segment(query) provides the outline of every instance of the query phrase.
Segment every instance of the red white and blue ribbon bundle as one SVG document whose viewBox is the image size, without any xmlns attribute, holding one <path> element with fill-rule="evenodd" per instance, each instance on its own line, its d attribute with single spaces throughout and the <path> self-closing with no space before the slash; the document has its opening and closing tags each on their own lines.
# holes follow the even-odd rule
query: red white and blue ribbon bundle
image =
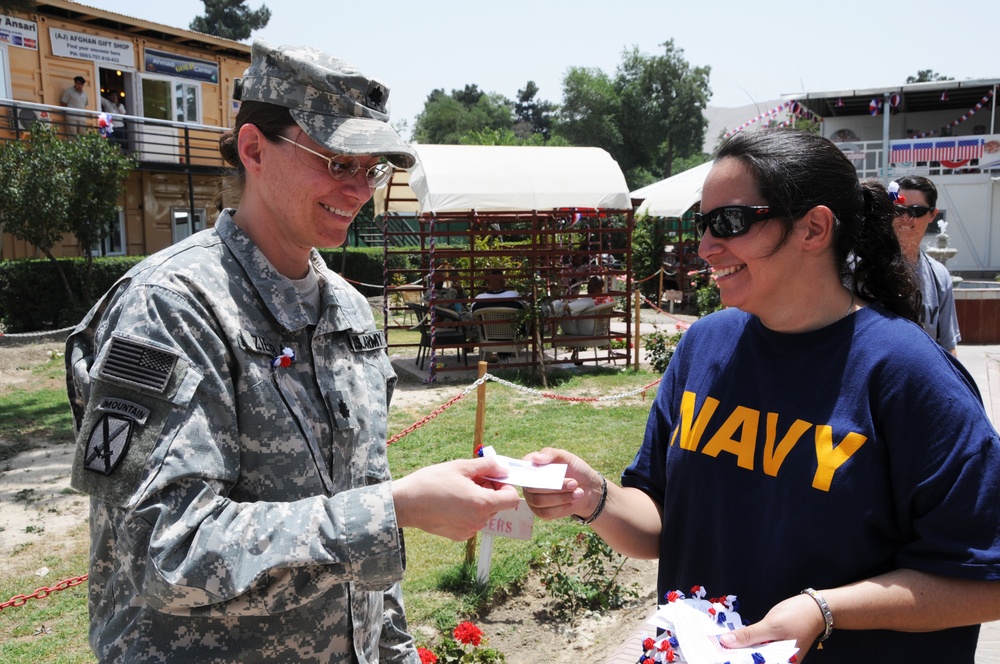
<svg viewBox="0 0 1000 664">
<path fill-rule="evenodd" d="M 295 353 L 291 348 L 285 347 L 280 355 L 276 356 L 272 361 L 272 366 L 276 368 L 287 368 L 295 361 L 296 357 Z"/>
</svg>

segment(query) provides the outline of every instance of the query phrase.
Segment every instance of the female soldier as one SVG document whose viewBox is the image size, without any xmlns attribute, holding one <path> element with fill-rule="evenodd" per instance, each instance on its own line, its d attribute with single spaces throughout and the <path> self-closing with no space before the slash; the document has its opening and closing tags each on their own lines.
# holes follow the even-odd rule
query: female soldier
<svg viewBox="0 0 1000 664">
<path fill-rule="evenodd" d="M 418 662 L 404 617 L 399 588 L 404 563 L 402 528 L 411 526 L 459 540 L 466 539 L 498 511 L 517 505 L 517 491 L 481 479 L 505 474 L 490 460 L 465 460 L 424 468 L 393 482 L 386 457 L 387 405 L 396 379 L 365 298 L 329 269 L 314 248 L 340 246 L 356 213 L 395 167 L 412 167 L 415 154 L 388 125 L 387 88 L 341 60 L 311 49 L 269 47 L 257 41 L 241 87 L 242 105 L 234 128 L 219 141 L 223 157 L 236 168 L 241 194 L 240 208 L 223 210 L 214 227 L 158 253 L 135 267 L 99 302 L 68 339 L 67 370 L 79 441 L 72 485 L 91 494 L 90 641 L 100 661 L 257 662 Z"/>
</svg>

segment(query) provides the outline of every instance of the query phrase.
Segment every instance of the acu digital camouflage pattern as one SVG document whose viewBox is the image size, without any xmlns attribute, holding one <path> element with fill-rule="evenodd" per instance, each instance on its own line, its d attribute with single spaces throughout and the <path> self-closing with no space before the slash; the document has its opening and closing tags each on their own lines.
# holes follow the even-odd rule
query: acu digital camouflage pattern
<svg viewBox="0 0 1000 664">
<path fill-rule="evenodd" d="M 415 151 L 403 141 L 389 124 L 388 98 L 390 89 L 380 82 L 367 77 L 351 64 L 313 48 L 285 46 L 274 49 L 261 40 L 255 40 L 252 46 L 250 66 L 237 86 L 237 97 L 242 101 L 257 101 L 287 107 L 296 123 L 317 143 L 339 154 L 383 156 L 400 168 L 411 168 L 416 162 Z"/>
<path fill-rule="evenodd" d="M 213 229 L 195 235 L 137 265 L 93 309 L 66 342 L 69 391 L 79 435 L 74 485 L 91 493 L 90 643 L 101 662 L 418 662 L 405 622 L 399 586 L 404 564 L 402 534 L 396 525 L 386 453 L 387 406 L 396 379 L 364 298 L 326 266 L 314 250 L 311 265 L 322 277 L 319 319 L 314 328 L 291 283 L 276 273 L 225 210 Z M 84 469 L 89 444 L 103 440 L 97 423 L 108 411 L 119 421 L 133 417 L 130 445 L 110 476 Z M 153 352 L 150 372 L 170 371 L 164 382 L 155 375 L 138 380 L 113 359 L 115 343 L 134 353 Z M 289 367 L 273 367 L 272 360 L 287 346 L 297 357 Z"/>
</svg>

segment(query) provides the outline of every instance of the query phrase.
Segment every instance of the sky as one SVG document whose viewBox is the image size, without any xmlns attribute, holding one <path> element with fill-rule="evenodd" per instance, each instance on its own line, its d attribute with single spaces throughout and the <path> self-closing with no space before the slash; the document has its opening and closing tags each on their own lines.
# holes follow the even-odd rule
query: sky
<svg viewBox="0 0 1000 664">
<path fill-rule="evenodd" d="M 538 0 L 526 2 L 486 2 L 482 0 L 383 0 L 379 2 L 346 2 L 335 0 L 264 0 L 273 15 L 265 28 L 252 34 L 275 46 L 285 44 L 317 47 L 346 60 L 389 86 L 392 123 L 406 119 L 410 130 L 430 91 L 461 89 L 470 83 L 513 100 L 530 79 L 540 88 L 536 99 L 560 103 L 563 77 L 571 67 L 598 68 L 613 77 L 625 51 L 635 47 L 649 55 L 662 53 L 661 44 L 672 38 L 691 67 L 710 66 L 710 106 L 734 108 L 756 103 L 762 113 L 785 94 L 893 86 L 926 68 L 958 80 L 1000 77 L 1000 61 L 996 60 L 995 32 L 1000 23 L 1000 2 L 992 0 L 952 5 L 935 0 L 911 0 L 905 4 L 863 0 L 840 0 L 825 3 L 776 0 L 768 3 L 728 0 Z M 134 0 L 83 0 L 83 4 L 184 29 L 205 10 L 201 0 L 175 0 L 139 3 Z M 260 8 L 261 0 L 247 0 L 249 8 Z"/>
</svg>

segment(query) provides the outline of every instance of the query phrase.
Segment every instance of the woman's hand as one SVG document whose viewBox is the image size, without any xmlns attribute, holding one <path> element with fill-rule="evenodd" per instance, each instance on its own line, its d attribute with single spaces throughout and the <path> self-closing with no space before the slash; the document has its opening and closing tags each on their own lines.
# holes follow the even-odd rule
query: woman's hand
<svg viewBox="0 0 1000 664">
<path fill-rule="evenodd" d="M 540 518 L 548 520 L 566 517 L 575 514 L 585 518 L 594 512 L 601 497 L 602 476 L 579 457 L 565 450 L 552 448 L 545 448 L 523 457 L 536 465 L 546 465 L 550 463 L 566 463 L 568 467 L 562 488 L 557 490 L 523 488 L 525 499 L 532 512 Z"/>
<path fill-rule="evenodd" d="M 797 658 L 801 663 L 817 638 L 825 632 L 826 627 L 823 615 L 816 602 L 809 595 L 801 594 L 782 601 L 773 607 L 761 621 L 722 635 L 719 640 L 726 648 L 739 648 L 756 646 L 770 641 L 795 640 L 799 650 Z"/>
</svg>

